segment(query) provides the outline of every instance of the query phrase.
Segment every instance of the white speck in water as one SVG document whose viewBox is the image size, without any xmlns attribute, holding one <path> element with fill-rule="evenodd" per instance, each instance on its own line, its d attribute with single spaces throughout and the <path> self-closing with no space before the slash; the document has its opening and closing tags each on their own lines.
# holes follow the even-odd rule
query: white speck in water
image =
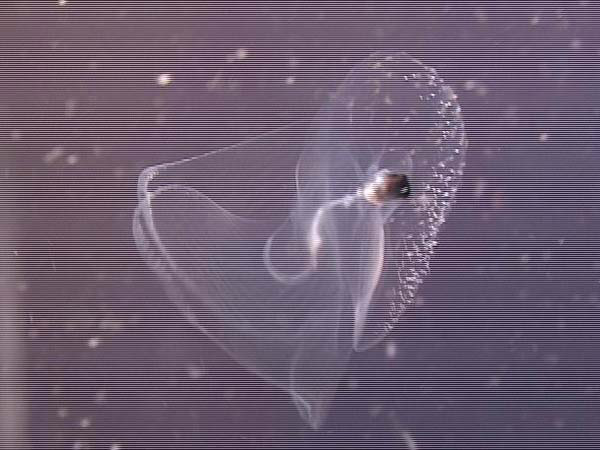
<svg viewBox="0 0 600 450">
<path fill-rule="evenodd" d="M 293 76 L 288 76 L 285 81 L 285 84 L 288 85 L 294 85 L 295 83 L 295 77 Z"/>
<path fill-rule="evenodd" d="M 474 80 L 467 80 L 464 84 L 464 90 L 469 91 L 473 91 L 479 96 L 483 96 L 487 95 L 488 91 L 488 87 L 482 82 Z"/>
<path fill-rule="evenodd" d="M 350 378 L 347 383 L 347 386 L 349 390 L 354 391 L 358 389 L 359 385 L 358 380 L 354 378 Z"/>
<path fill-rule="evenodd" d="M 199 379 L 205 376 L 207 372 L 206 368 L 202 365 L 194 364 L 188 364 L 186 370 L 187 368 L 187 373 L 190 379 Z"/>
<path fill-rule="evenodd" d="M 227 55 L 227 57 L 226 58 L 228 62 L 239 61 L 244 60 L 248 58 L 249 54 L 248 50 L 245 48 L 238 48 L 234 53 Z"/>
<path fill-rule="evenodd" d="M 120 444 L 116 443 L 112 443 L 110 447 L 110 450 L 121 450 L 121 448 L 122 448 Z"/>
<path fill-rule="evenodd" d="M 500 386 L 501 382 L 502 381 L 500 376 L 496 375 L 492 376 L 488 379 L 486 384 L 488 387 L 492 387 L 492 388 Z"/>
<path fill-rule="evenodd" d="M 59 407 L 57 411 L 57 416 L 62 419 L 66 418 L 69 414 L 69 412 L 68 408 L 64 407 Z"/>
<path fill-rule="evenodd" d="M 107 394 L 105 390 L 100 390 L 98 391 L 97 391 L 94 397 L 94 402 L 97 404 L 102 404 L 106 403 Z"/>
<path fill-rule="evenodd" d="M 385 351 L 385 355 L 387 359 L 393 359 L 396 357 L 397 353 L 397 347 L 396 342 L 390 340 L 386 342 Z"/>
<path fill-rule="evenodd" d="M 79 161 L 79 156 L 76 154 L 72 154 L 67 157 L 66 161 L 68 165 L 76 165 Z"/>
<path fill-rule="evenodd" d="M 48 164 L 52 164 L 53 163 L 63 156 L 64 152 L 64 148 L 61 146 L 55 146 L 48 152 L 44 155 L 43 159 L 44 163 Z"/>
<path fill-rule="evenodd" d="M 73 450 L 81 450 L 88 449 L 89 447 L 88 443 L 86 441 L 80 440 L 76 440 L 73 444 Z"/>
<path fill-rule="evenodd" d="M 544 132 L 539 135 L 539 140 L 540 142 L 544 142 L 548 141 L 549 137 L 550 137 L 549 134 L 550 133 Z"/>
<path fill-rule="evenodd" d="M 368 413 L 370 417 L 375 418 L 379 416 L 382 413 L 383 409 L 381 405 L 373 405 L 368 409 Z"/>
<path fill-rule="evenodd" d="M 487 14 L 485 10 L 479 8 L 477 9 L 476 9 L 474 14 L 477 21 L 477 22 L 482 23 L 488 22 L 487 21 Z"/>
<path fill-rule="evenodd" d="M 560 359 L 559 355 L 558 355 L 554 353 L 550 353 L 543 356 L 543 359 L 546 364 L 553 366 L 557 365 L 559 363 Z"/>
<path fill-rule="evenodd" d="M 574 50 L 577 50 L 581 48 L 582 46 L 582 42 L 580 39 L 576 38 L 575 38 L 570 41 L 570 48 Z"/>
<path fill-rule="evenodd" d="M 22 136 L 22 134 L 20 130 L 12 130 L 10 133 L 10 139 L 14 141 L 18 141 L 21 140 Z"/>
<path fill-rule="evenodd" d="M 75 115 L 77 106 L 77 101 L 73 99 L 69 99 L 65 101 L 65 116 L 68 117 L 72 117 Z"/>
<path fill-rule="evenodd" d="M 100 345 L 101 341 L 100 337 L 92 337 L 88 339 L 87 344 L 89 348 L 96 348 Z"/>
<path fill-rule="evenodd" d="M 172 83 L 172 78 L 171 74 L 167 73 L 162 73 L 164 74 L 159 74 L 156 78 L 156 83 L 160 86 L 167 86 Z"/>
<path fill-rule="evenodd" d="M 57 2 L 58 6 L 66 6 L 68 3 L 68 1 L 66 0 L 58 0 Z"/>
<path fill-rule="evenodd" d="M 533 26 L 539 24 L 540 20 L 540 16 L 536 14 L 537 15 L 532 16 L 530 20 L 530 24 Z"/>
<path fill-rule="evenodd" d="M 474 196 L 477 198 L 481 198 L 485 192 L 487 187 L 487 183 L 485 179 L 481 178 L 478 178 L 475 183 L 474 192 Z"/>
<path fill-rule="evenodd" d="M 115 332 L 123 329 L 123 325 L 121 321 L 110 319 L 102 319 L 99 324 L 99 328 L 102 330 L 106 330 Z"/>
<path fill-rule="evenodd" d="M 412 436 L 409 431 L 405 430 L 401 432 L 402 437 L 406 446 L 409 450 L 418 450 L 418 446 L 416 442 Z"/>
<path fill-rule="evenodd" d="M 84 417 L 80 420 L 79 425 L 82 428 L 89 428 L 91 425 L 91 419 L 88 417 Z"/>
</svg>

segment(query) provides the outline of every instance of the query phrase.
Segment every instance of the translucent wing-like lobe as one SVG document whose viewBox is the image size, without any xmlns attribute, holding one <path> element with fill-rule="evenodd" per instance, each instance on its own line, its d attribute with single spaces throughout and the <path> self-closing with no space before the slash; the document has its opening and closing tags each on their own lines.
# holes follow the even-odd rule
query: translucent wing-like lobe
<svg viewBox="0 0 600 450">
<path fill-rule="evenodd" d="M 332 133 L 339 133 L 333 140 L 344 143 L 356 162 L 357 170 L 364 177 L 360 182 L 365 183 L 378 171 L 385 170 L 407 176 L 410 182 L 410 197 L 381 203 L 368 222 L 370 227 L 381 226 L 383 236 L 372 243 L 382 242 L 383 261 L 381 269 L 377 269 L 368 255 L 372 249 L 361 256 L 356 271 L 363 271 L 363 278 L 353 277 L 355 288 L 351 290 L 355 311 L 355 350 L 367 349 L 379 342 L 394 325 L 407 306 L 413 303 L 417 289 L 429 271 L 429 260 L 433 252 L 438 231 L 445 219 L 460 183 L 465 160 L 466 140 L 459 105 L 453 92 L 435 72 L 407 54 L 394 52 L 377 52 L 354 68 L 339 88 L 334 99 L 328 107 L 345 125 L 332 128 Z M 363 202 L 356 204 L 358 218 L 370 213 L 372 206 Z M 378 277 L 374 287 L 368 289 L 374 276 Z"/>
<path fill-rule="evenodd" d="M 452 90 L 432 71 L 403 53 L 375 53 L 356 67 L 311 122 L 299 122 L 250 141 L 212 153 L 145 169 L 138 182 L 139 203 L 132 226 L 139 251 L 163 282 L 167 293 L 187 318 L 242 365 L 291 394 L 302 417 L 316 429 L 327 416 L 328 407 L 352 350 L 362 350 L 375 344 L 389 331 L 406 306 L 412 302 L 417 288 L 425 276 L 436 237 L 458 187 L 464 161 L 465 139 L 459 108 Z M 365 194 L 379 192 L 369 188 L 384 173 L 400 175 L 410 182 L 410 196 L 382 196 Z"/>
</svg>

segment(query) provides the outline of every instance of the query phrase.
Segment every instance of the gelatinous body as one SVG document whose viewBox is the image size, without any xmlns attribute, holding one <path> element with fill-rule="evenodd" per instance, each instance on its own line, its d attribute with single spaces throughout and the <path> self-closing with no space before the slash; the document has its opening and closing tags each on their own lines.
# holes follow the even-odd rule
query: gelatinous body
<svg viewBox="0 0 600 450">
<path fill-rule="evenodd" d="M 367 349 L 383 339 L 412 300 L 427 271 L 437 234 L 448 213 L 461 178 L 467 144 L 459 106 L 453 92 L 434 71 L 402 52 L 377 52 L 355 67 L 311 122 L 296 123 L 241 144 L 196 157 L 146 168 L 139 178 L 139 203 L 132 226 L 139 250 L 164 283 L 167 293 L 188 319 L 245 367 L 291 393 L 303 418 L 316 429 L 323 423 L 337 384 L 352 351 Z"/>
</svg>

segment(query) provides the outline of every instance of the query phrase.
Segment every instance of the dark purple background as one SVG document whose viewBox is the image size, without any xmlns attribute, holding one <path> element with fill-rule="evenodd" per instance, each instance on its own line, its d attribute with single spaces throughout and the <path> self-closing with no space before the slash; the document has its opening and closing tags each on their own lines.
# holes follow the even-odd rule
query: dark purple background
<svg viewBox="0 0 600 450">
<path fill-rule="evenodd" d="M 23 326 L 28 448 L 272 448 L 409 448 L 411 437 L 419 449 L 564 448 L 600 448 L 600 246 L 600 6 L 594 2 L 488 4 L 466 3 L 248 4 L 244 5 L 170 2 L 70 3 L 11 2 L 0 5 L 0 153 L 2 186 L 13 209 L 4 208 L 3 261 L 16 272 L 9 280 Z M 458 93 L 470 142 L 464 181 L 420 294 L 423 304 L 411 310 L 386 342 L 370 352 L 354 355 L 324 428 L 316 433 L 301 422 L 288 397 L 234 364 L 179 315 L 137 253 L 131 233 L 137 176 L 142 168 L 226 146 L 313 113 L 352 66 L 376 49 L 402 49 L 435 68 Z M 156 76 L 171 73 L 171 85 L 158 86 Z M 243 60 L 235 56 L 240 48 L 247 52 Z"/>
</svg>

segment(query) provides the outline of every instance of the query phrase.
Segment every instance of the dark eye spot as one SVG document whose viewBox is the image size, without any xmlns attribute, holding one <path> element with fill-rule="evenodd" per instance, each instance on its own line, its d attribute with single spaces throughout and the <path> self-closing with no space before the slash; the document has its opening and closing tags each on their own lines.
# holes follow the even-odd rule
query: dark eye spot
<svg viewBox="0 0 600 450">
<path fill-rule="evenodd" d="M 406 198 L 410 196 L 410 185 L 408 177 L 404 174 L 389 174 L 386 179 L 385 185 L 386 197 L 391 198 Z"/>
</svg>

